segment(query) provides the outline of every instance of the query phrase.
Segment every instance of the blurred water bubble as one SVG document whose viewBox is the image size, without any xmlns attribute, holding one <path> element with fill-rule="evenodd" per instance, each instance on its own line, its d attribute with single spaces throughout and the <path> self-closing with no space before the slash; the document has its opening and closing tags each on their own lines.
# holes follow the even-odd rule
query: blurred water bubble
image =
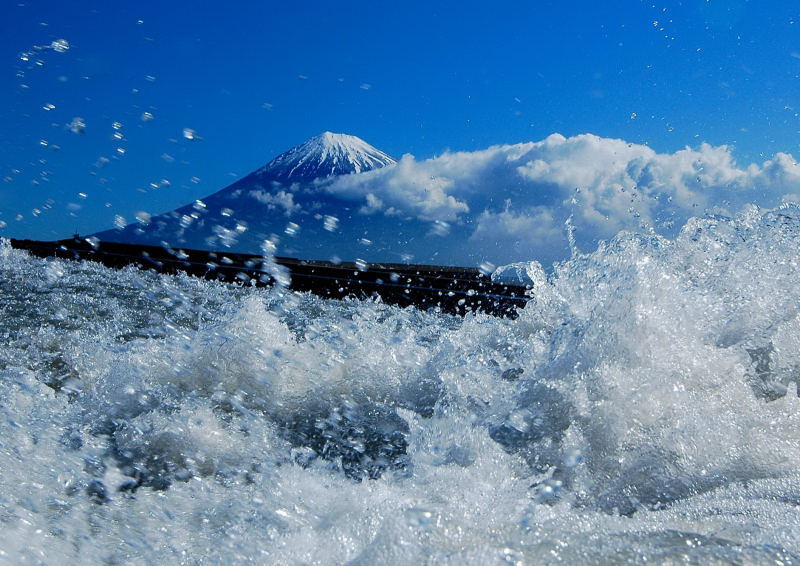
<svg viewBox="0 0 800 566">
<path fill-rule="evenodd" d="M 141 114 L 140 119 L 145 122 L 148 122 L 154 120 L 154 116 L 151 112 L 147 111 L 146 111 Z"/>
<path fill-rule="evenodd" d="M 123 216 L 119 215 L 115 215 L 114 220 L 114 226 L 118 229 L 123 229 L 127 224 L 126 220 Z"/>
<path fill-rule="evenodd" d="M 47 147 L 49 144 L 50 143 L 46 140 L 42 139 L 39 141 L 39 145 L 43 147 Z"/>
<path fill-rule="evenodd" d="M 410 508 L 404 513 L 407 524 L 416 527 L 430 528 L 434 525 L 435 519 L 434 514 L 429 510 L 418 508 Z"/>
<path fill-rule="evenodd" d="M 123 126 L 124 125 L 120 122 L 116 121 L 112 123 L 112 128 L 115 130 L 121 130 Z"/>
<path fill-rule="evenodd" d="M 631 112 L 630 114 L 630 118 L 631 120 L 635 120 L 637 117 L 637 113 L 635 112 Z"/>
<path fill-rule="evenodd" d="M 329 215 L 325 215 L 323 223 L 324 225 L 324 229 L 330 232 L 334 232 L 338 226 L 339 220 L 337 217 Z"/>
<path fill-rule="evenodd" d="M 192 206 L 195 210 L 199 211 L 203 211 L 207 208 L 205 203 L 201 200 L 200 201 L 199 199 L 194 202 Z"/>
<path fill-rule="evenodd" d="M 54 283 L 58 280 L 64 275 L 64 271 L 60 261 L 53 261 L 49 262 L 45 268 L 45 276 L 49 284 L 50 283 Z"/>
<path fill-rule="evenodd" d="M 482 274 L 488 276 L 492 274 L 495 270 L 495 265 L 490 262 L 486 261 L 479 265 L 479 269 Z"/>
<path fill-rule="evenodd" d="M 126 149 L 121 147 L 120 147 L 116 149 L 116 151 L 119 155 L 123 155 L 126 153 Z"/>
<path fill-rule="evenodd" d="M 297 234 L 300 229 L 299 225 L 293 222 L 289 222 L 285 228 L 285 232 L 287 235 L 294 236 Z"/>
<path fill-rule="evenodd" d="M 450 226 L 448 222 L 441 221 L 436 220 L 432 225 L 430 230 L 430 234 L 434 235 L 443 236 L 447 236 L 450 230 Z"/>
<path fill-rule="evenodd" d="M 200 178 L 196 176 L 192 176 L 190 180 L 192 183 L 197 184 L 201 182 Z"/>
<path fill-rule="evenodd" d="M 46 103 L 48 104 L 44 104 L 42 108 L 46 111 L 54 110 L 56 107 L 55 105 L 51 103 Z"/>
<path fill-rule="evenodd" d="M 151 214 L 145 211 L 136 212 L 135 216 L 138 222 L 143 225 L 149 225 L 151 221 Z"/>
<path fill-rule="evenodd" d="M 359 241 L 360 244 L 366 246 L 368 246 L 372 244 L 372 241 L 366 238 L 361 238 Z"/>
<path fill-rule="evenodd" d="M 63 39 L 58 39 L 53 41 L 50 45 L 51 49 L 59 53 L 64 53 L 70 49 L 70 45 L 67 40 L 62 38 Z"/>
<path fill-rule="evenodd" d="M 23 215 L 18 213 L 18 214 L 15 215 L 15 220 L 17 221 L 21 221 L 25 218 L 24 217 Z"/>
<path fill-rule="evenodd" d="M 81 135 L 85 134 L 86 123 L 82 117 L 74 117 L 68 125 L 69 130 L 74 133 Z"/>
<path fill-rule="evenodd" d="M 195 130 L 190 128 L 183 128 L 182 133 L 183 137 L 188 140 L 197 140 L 198 138 L 197 134 Z"/>
<path fill-rule="evenodd" d="M 356 259 L 355 264 L 357 269 L 362 272 L 367 271 L 368 267 L 368 263 L 364 260 L 359 258 L 360 259 Z"/>
<path fill-rule="evenodd" d="M 146 77 L 145 75 L 145 80 L 149 82 L 154 82 L 156 81 L 156 77 L 151 75 L 147 75 Z"/>
<path fill-rule="evenodd" d="M 227 217 L 233 216 L 232 215 L 234 211 L 232 209 L 228 208 L 223 208 L 221 211 L 221 215 Z"/>
<path fill-rule="evenodd" d="M 118 131 L 114 133 L 112 137 L 114 139 L 119 140 L 123 139 L 124 135 L 120 132 Z"/>
<path fill-rule="evenodd" d="M 4 221 L 0 221 L 0 229 L 3 229 L 7 227 L 7 223 Z"/>
<path fill-rule="evenodd" d="M 363 90 L 370 90 L 371 88 L 371 84 L 367 83 L 362 83 L 359 87 Z"/>
</svg>

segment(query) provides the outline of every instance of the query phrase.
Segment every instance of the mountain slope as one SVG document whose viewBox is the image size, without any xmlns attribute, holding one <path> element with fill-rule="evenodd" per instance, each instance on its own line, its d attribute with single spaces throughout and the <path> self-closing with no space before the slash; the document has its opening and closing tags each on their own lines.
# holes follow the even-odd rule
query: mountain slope
<svg viewBox="0 0 800 566">
<path fill-rule="evenodd" d="M 350 244 L 346 235 L 339 230 L 338 220 L 350 214 L 353 203 L 328 194 L 319 188 L 320 180 L 334 176 L 364 173 L 377 168 L 392 166 L 396 163 L 393 158 L 355 136 L 325 132 L 276 157 L 263 167 L 217 192 L 193 203 L 151 218 L 147 223 L 130 224 L 121 229 L 108 230 L 93 235 L 103 241 L 157 245 L 202 249 L 230 249 L 234 251 L 257 253 L 265 239 L 279 236 L 286 240 L 279 253 L 312 259 L 329 259 L 332 255 L 343 254 L 342 250 Z M 369 228 L 352 225 L 358 233 L 356 241 L 364 239 Z M 298 236 L 295 240 L 286 236 Z"/>
</svg>

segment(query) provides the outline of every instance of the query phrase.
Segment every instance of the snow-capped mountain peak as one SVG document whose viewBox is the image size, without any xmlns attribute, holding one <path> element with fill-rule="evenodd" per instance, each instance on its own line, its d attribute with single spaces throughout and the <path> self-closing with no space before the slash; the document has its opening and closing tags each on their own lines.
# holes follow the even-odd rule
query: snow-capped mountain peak
<svg viewBox="0 0 800 566">
<path fill-rule="evenodd" d="M 356 136 L 327 132 L 318 135 L 280 155 L 267 164 L 260 173 L 267 174 L 271 177 L 296 181 L 339 175 L 363 172 L 397 163 L 394 159 Z"/>
</svg>

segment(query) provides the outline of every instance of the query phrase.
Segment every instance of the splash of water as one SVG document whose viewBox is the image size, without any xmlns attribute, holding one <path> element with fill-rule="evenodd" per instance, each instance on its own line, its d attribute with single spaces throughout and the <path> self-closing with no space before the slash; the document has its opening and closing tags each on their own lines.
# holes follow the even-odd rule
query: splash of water
<svg viewBox="0 0 800 566">
<path fill-rule="evenodd" d="M 684 561 L 695 563 L 795 563 L 800 555 L 799 401 L 795 391 L 800 374 L 800 209 L 787 206 L 771 212 L 750 208 L 739 216 L 692 219 L 674 240 L 625 232 L 590 254 L 577 253 L 548 276 L 535 263 L 523 268 L 534 275 L 534 298 L 515 321 L 476 315 L 461 319 L 369 302 L 341 302 L 129 270 L 113 271 L 94 265 L 38 260 L 6 247 L 0 250 L 0 308 L 4 348 L 0 358 L 0 551 L 3 560 L 51 563 L 68 561 L 147 562 L 203 561 L 293 563 L 626 563 Z"/>
</svg>

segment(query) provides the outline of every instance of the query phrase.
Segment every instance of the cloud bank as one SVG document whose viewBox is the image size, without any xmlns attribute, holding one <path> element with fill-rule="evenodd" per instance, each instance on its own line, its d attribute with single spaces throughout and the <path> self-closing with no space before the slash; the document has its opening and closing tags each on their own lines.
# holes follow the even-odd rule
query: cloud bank
<svg viewBox="0 0 800 566">
<path fill-rule="evenodd" d="M 459 227 L 454 233 L 467 238 L 471 245 L 495 245 L 526 259 L 537 258 L 547 261 L 563 258 L 568 252 L 565 222 L 570 217 L 577 243 L 587 249 L 623 230 L 652 230 L 668 236 L 675 233 L 689 218 L 711 210 L 732 214 L 747 202 L 771 208 L 783 201 L 800 201 L 800 166 L 790 154 L 780 153 L 765 163 L 739 167 L 729 147 L 702 144 L 696 149 L 686 148 L 671 154 L 659 154 L 648 146 L 586 134 L 568 138 L 555 133 L 542 141 L 498 146 L 475 152 L 450 152 L 422 162 L 407 154 L 394 166 L 326 181 L 318 187 L 329 195 L 359 204 L 358 215 L 396 217 L 411 221 Z"/>
</svg>

